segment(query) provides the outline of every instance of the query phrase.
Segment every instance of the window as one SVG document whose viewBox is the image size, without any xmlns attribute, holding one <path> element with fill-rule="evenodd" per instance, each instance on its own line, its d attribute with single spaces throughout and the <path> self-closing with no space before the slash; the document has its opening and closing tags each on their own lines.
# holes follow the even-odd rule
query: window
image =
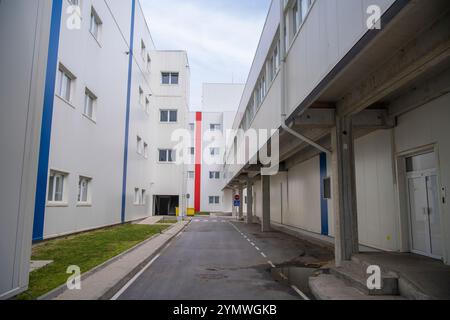
<svg viewBox="0 0 450 320">
<path fill-rule="evenodd" d="M 93 120 L 95 120 L 95 114 L 96 114 L 95 110 L 97 98 L 87 87 L 85 90 L 85 100 L 84 115 L 90 119 Z"/>
<path fill-rule="evenodd" d="M 220 178 L 220 172 L 216 171 L 212 171 L 209 173 L 209 177 L 212 181 L 212 179 L 219 180 Z"/>
<path fill-rule="evenodd" d="M 209 199 L 209 204 L 220 204 L 220 197 L 218 196 L 210 196 Z"/>
<path fill-rule="evenodd" d="M 90 25 L 90 32 L 94 37 L 95 39 L 99 40 L 99 39 L 100 30 L 102 22 L 94 8 L 92 6 L 91 10 Z"/>
<path fill-rule="evenodd" d="M 146 56 L 146 46 L 143 40 L 141 40 L 141 55 L 145 62 Z"/>
<path fill-rule="evenodd" d="M 74 6 L 78 6 L 80 5 L 80 1 L 78 0 L 69 0 L 70 5 Z"/>
<path fill-rule="evenodd" d="M 135 205 L 139 205 L 141 202 L 141 198 L 140 200 L 141 195 L 140 190 L 139 188 L 135 188 L 134 197 L 134 203 Z"/>
<path fill-rule="evenodd" d="M 79 176 L 78 193 L 78 197 L 77 199 L 78 203 L 83 204 L 88 204 L 90 201 L 90 195 L 91 183 L 92 179 L 91 178 L 83 177 Z"/>
<path fill-rule="evenodd" d="M 146 190 L 142 189 L 144 190 L 141 190 L 141 197 L 140 201 L 141 200 L 140 204 L 143 205 L 147 204 L 146 203 Z"/>
<path fill-rule="evenodd" d="M 75 78 L 74 77 L 66 68 L 61 65 L 60 65 L 58 73 L 58 84 L 57 93 L 60 97 L 69 102 L 71 101 L 71 97 L 72 85 Z"/>
<path fill-rule="evenodd" d="M 298 7 L 298 1 L 296 1 L 293 8 L 292 9 L 292 36 L 294 36 L 296 34 L 301 22 L 300 23 L 299 15 L 300 11 Z"/>
<path fill-rule="evenodd" d="M 194 123 L 190 123 L 189 126 L 190 131 L 195 131 L 195 124 Z"/>
<path fill-rule="evenodd" d="M 175 162 L 176 156 L 175 150 L 165 149 L 160 149 L 159 152 L 159 162 Z"/>
<path fill-rule="evenodd" d="M 143 154 L 145 158 L 148 158 L 148 145 L 145 141 L 143 147 Z"/>
<path fill-rule="evenodd" d="M 137 153 L 139 154 L 143 154 L 143 141 L 141 137 L 137 136 Z"/>
<path fill-rule="evenodd" d="M 193 171 L 188 171 L 188 179 L 192 179 L 191 180 L 195 178 L 195 172 Z"/>
<path fill-rule="evenodd" d="M 178 85 L 179 83 L 179 73 L 172 72 L 174 73 L 167 72 L 163 72 L 162 75 L 162 84 L 173 85 Z"/>
<path fill-rule="evenodd" d="M 210 148 L 210 155 L 212 156 L 216 156 L 220 155 L 220 149 L 218 148 Z"/>
<path fill-rule="evenodd" d="M 190 155 L 193 156 L 195 155 L 195 149 L 196 148 L 192 147 L 190 149 Z"/>
<path fill-rule="evenodd" d="M 160 113 L 160 122 L 165 123 L 176 123 L 178 120 L 178 115 L 177 110 L 161 110 Z"/>
<path fill-rule="evenodd" d="M 222 126 L 219 124 L 211 124 L 210 127 L 210 131 L 220 131 L 222 130 Z"/>
<path fill-rule="evenodd" d="M 67 176 L 68 175 L 60 172 L 52 171 L 50 173 L 48 187 L 48 199 L 47 197 L 48 202 L 53 203 L 63 203 L 65 200 L 65 194 L 64 196 L 65 188 L 65 184 Z"/>
<path fill-rule="evenodd" d="M 147 71 L 150 72 L 151 70 L 151 60 L 150 55 L 147 55 L 147 64 L 146 68 L 147 66 Z"/>
<path fill-rule="evenodd" d="M 331 184 L 331 179 L 330 177 L 323 179 L 323 189 L 324 187 L 323 194 L 323 198 L 328 200 L 331 199 L 332 199 Z"/>
<path fill-rule="evenodd" d="M 146 98 L 145 101 L 145 110 L 147 114 L 150 114 L 150 103 L 148 98 Z"/>
<path fill-rule="evenodd" d="M 139 89 L 139 103 L 142 105 L 144 105 L 144 92 L 142 88 L 140 86 Z"/>
</svg>

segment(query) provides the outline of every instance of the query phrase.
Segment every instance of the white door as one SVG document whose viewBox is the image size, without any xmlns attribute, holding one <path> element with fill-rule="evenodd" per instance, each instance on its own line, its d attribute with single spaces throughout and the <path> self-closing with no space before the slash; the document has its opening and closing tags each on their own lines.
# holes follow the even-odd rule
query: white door
<svg viewBox="0 0 450 320">
<path fill-rule="evenodd" d="M 406 159 L 408 172 L 407 176 L 408 182 L 410 216 L 411 238 L 411 250 L 412 252 L 440 259 L 442 256 L 442 246 L 441 223 L 439 208 L 438 185 L 437 173 L 435 167 L 435 156 L 433 152 L 428 154 L 420 155 Z"/>
</svg>

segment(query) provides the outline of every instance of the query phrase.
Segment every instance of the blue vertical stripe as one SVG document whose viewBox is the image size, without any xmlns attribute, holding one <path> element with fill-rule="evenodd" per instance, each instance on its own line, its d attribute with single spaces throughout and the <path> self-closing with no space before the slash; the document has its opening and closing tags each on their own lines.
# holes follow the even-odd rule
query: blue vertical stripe
<svg viewBox="0 0 450 320">
<path fill-rule="evenodd" d="M 128 155 L 129 135 L 130 107 L 131 101 L 132 74 L 134 47 L 134 40 L 135 18 L 135 14 L 136 0 L 132 0 L 132 5 L 130 35 L 130 42 L 129 61 L 128 72 L 127 95 L 126 112 L 125 135 L 124 152 L 123 173 L 122 196 L 121 221 L 123 224 L 126 220 L 126 198 L 127 176 Z"/>
<path fill-rule="evenodd" d="M 62 0 L 53 0 L 50 30 L 47 64 L 44 97 L 44 101 L 41 128 L 40 144 L 38 166 L 36 192 L 33 232 L 33 241 L 39 241 L 43 239 L 47 187 L 47 183 L 49 164 L 49 158 L 51 138 L 51 133 L 53 117 L 54 97 L 56 78 L 58 55 L 61 23 L 62 9 Z"/>
<path fill-rule="evenodd" d="M 329 235 L 328 214 L 328 200 L 324 198 L 325 194 L 324 189 L 324 180 L 328 177 L 327 166 L 327 157 L 326 153 L 322 153 L 320 156 L 320 168 L 321 190 L 321 231 L 322 235 Z"/>
</svg>

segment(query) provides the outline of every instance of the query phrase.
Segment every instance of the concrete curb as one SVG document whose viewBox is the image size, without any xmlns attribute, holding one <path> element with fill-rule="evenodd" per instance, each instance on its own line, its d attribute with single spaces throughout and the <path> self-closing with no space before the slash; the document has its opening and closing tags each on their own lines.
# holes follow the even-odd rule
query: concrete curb
<svg viewBox="0 0 450 320">
<path fill-rule="evenodd" d="M 177 232 L 170 237 L 155 250 L 147 259 L 132 269 L 128 274 L 128 275 L 107 291 L 107 293 L 100 297 L 99 296 L 99 300 L 107 300 L 111 298 L 116 292 L 112 293 L 116 287 L 120 287 L 115 291 L 117 291 L 125 284 L 136 274 L 157 254 L 171 241 L 189 225 L 190 221 L 184 221 L 185 225 Z M 168 228 L 161 233 L 160 234 L 156 234 L 140 243 L 105 262 L 82 274 L 81 279 L 82 281 L 94 274 L 102 270 L 113 263 L 150 242 L 156 238 L 162 235 L 167 233 L 171 230 L 177 227 L 180 223 L 177 223 Z M 60 295 L 67 290 L 66 283 L 41 296 L 36 300 L 52 300 Z"/>
</svg>

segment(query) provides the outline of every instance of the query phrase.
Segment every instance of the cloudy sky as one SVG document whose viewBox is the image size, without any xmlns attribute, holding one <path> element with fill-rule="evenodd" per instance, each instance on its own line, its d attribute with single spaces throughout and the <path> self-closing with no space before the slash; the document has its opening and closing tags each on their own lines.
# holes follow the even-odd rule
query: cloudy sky
<svg viewBox="0 0 450 320">
<path fill-rule="evenodd" d="M 191 69 L 191 110 L 197 110 L 201 108 L 201 90 L 203 82 L 226 82 L 245 83 L 259 39 L 270 4 L 270 0 L 140 0 L 150 28 L 157 49 L 184 50 L 188 52 Z"/>
</svg>

